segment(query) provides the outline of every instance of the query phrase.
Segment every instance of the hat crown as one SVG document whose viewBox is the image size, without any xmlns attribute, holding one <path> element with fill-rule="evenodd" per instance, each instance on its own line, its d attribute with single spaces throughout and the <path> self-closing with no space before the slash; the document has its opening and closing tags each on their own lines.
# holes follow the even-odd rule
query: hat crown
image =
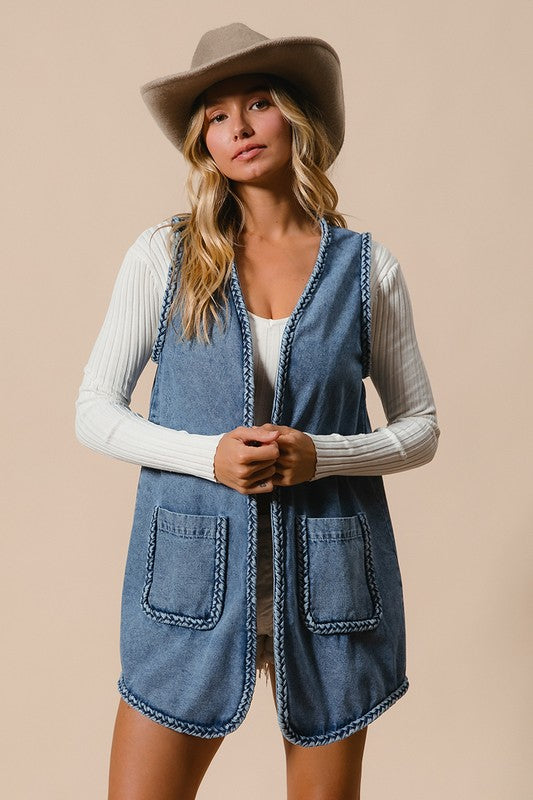
<svg viewBox="0 0 533 800">
<path fill-rule="evenodd" d="M 243 23 L 237 22 L 210 30 L 203 34 L 192 57 L 191 69 L 197 69 L 216 61 L 230 56 L 246 48 L 268 41 L 267 37 L 253 30 Z"/>
</svg>

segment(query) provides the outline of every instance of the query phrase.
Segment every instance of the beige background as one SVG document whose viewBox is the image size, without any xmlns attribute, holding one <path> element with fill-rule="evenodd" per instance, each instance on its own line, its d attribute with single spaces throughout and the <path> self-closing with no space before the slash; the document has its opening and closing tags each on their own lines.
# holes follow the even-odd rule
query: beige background
<svg viewBox="0 0 533 800">
<path fill-rule="evenodd" d="M 32 4 L 4 3 L 3 139 L 4 411 L 4 476 L 2 715 L 5 796 L 16 799 L 91 800 L 106 797 L 109 749 L 118 697 L 120 592 L 139 467 L 83 449 L 74 436 L 74 404 L 85 363 L 103 318 L 124 251 L 143 229 L 184 208 L 183 161 L 150 118 L 137 89 L 146 80 L 188 68 L 194 48 L 203 30 L 239 20 L 271 37 L 305 34 L 323 37 L 337 48 L 343 66 L 347 113 L 346 143 L 331 174 L 352 229 L 369 230 L 399 258 L 410 289 L 420 347 L 432 382 L 442 432 L 437 456 L 428 466 L 385 478 L 404 581 L 407 622 L 409 692 L 368 728 L 361 796 L 366 800 L 530 798 L 532 632 L 531 423 L 531 219 L 530 2 L 375 0 L 371 3 L 247 2 L 190 4 L 112 0 L 100 4 L 51 0 Z M 259 683 L 247 718 L 217 752 L 198 798 L 284 798 L 285 756 L 270 689 Z M 131 407 L 146 415 L 153 370 L 148 364 Z M 385 422 L 377 395 L 369 385 L 372 425 Z"/>
</svg>

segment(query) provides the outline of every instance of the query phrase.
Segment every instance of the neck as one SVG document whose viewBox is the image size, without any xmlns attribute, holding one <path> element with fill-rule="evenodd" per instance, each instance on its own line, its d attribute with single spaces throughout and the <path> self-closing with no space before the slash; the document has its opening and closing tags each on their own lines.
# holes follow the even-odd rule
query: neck
<svg viewBox="0 0 533 800">
<path fill-rule="evenodd" d="M 287 236 L 296 235 L 314 227 L 309 217 L 300 206 L 290 188 L 284 191 L 261 186 L 247 184 L 238 186 L 238 195 L 244 206 L 245 210 L 242 237 L 254 237 L 274 242 Z"/>
</svg>

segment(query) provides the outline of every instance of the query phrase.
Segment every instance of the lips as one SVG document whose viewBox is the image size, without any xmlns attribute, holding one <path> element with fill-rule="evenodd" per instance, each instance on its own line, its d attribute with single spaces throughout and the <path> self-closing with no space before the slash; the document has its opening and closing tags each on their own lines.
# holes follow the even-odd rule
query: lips
<svg viewBox="0 0 533 800">
<path fill-rule="evenodd" d="M 234 159 L 241 158 L 241 159 L 250 158 L 254 156 L 260 149 L 263 149 L 267 146 L 261 145 L 249 145 L 243 148 L 242 148 L 235 154 Z"/>
</svg>

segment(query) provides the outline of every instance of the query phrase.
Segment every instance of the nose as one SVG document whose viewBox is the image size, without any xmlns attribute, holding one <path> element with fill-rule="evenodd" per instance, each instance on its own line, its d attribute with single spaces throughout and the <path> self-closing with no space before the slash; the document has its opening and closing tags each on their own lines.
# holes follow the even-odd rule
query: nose
<svg viewBox="0 0 533 800">
<path fill-rule="evenodd" d="M 234 132 L 233 136 L 234 140 L 237 140 L 243 136 L 246 137 L 253 135 L 253 130 L 251 126 L 245 118 L 240 114 L 236 119 L 234 125 Z"/>
</svg>

